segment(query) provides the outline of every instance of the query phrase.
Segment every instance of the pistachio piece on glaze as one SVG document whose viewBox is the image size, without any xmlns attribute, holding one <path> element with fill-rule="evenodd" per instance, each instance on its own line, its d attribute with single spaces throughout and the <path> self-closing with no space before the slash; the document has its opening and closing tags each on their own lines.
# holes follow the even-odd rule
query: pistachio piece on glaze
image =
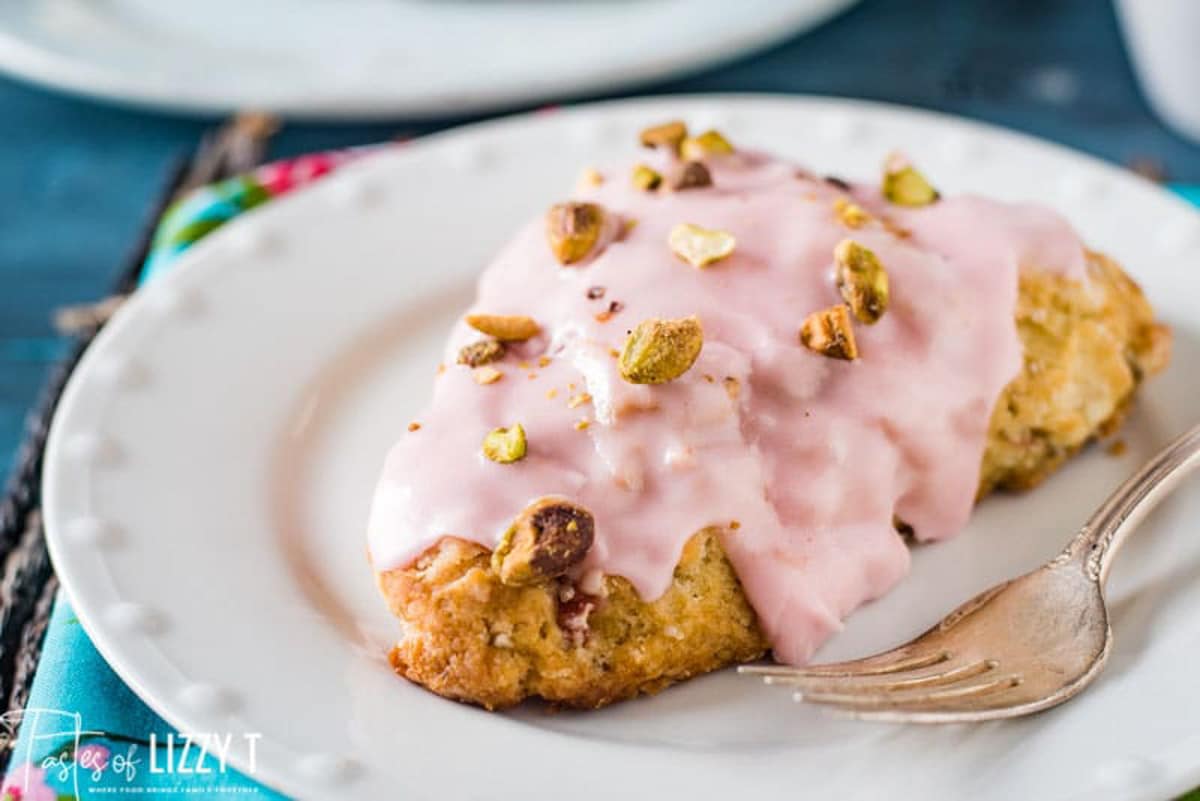
<svg viewBox="0 0 1200 801">
<path fill-rule="evenodd" d="M 892 154 L 885 163 L 882 187 L 882 194 L 890 203 L 908 207 L 919 207 L 931 204 L 939 199 L 939 194 L 922 173 L 917 170 L 900 154 Z"/>
<path fill-rule="evenodd" d="M 675 320 L 648 319 L 640 323 L 628 336 L 619 357 L 618 366 L 622 379 L 635 384 L 663 384 L 680 377 L 690 369 L 696 360 L 703 346 L 703 330 L 698 318 L 693 316 Z"/>
<path fill-rule="evenodd" d="M 701 161 L 688 161 L 674 174 L 670 183 L 670 188 L 675 191 L 681 191 L 712 186 L 713 182 L 710 171 Z"/>
<path fill-rule="evenodd" d="M 597 169 L 588 167 L 584 169 L 580 175 L 578 182 L 578 186 L 582 188 L 592 188 L 600 186 L 604 183 L 604 177 Z"/>
<path fill-rule="evenodd" d="M 490 385 L 502 379 L 503 373 L 495 367 L 489 366 L 484 366 L 473 370 L 473 378 L 476 383 L 480 385 Z"/>
<path fill-rule="evenodd" d="M 850 314 L 847 306 L 839 304 L 810 314 L 804 321 L 799 332 L 800 343 L 806 348 L 814 352 L 830 358 L 850 361 L 858 358 L 858 351 L 852 327 Z"/>
<path fill-rule="evenodd" d="M 623 309 L 625 305 L 616 300 L 610 302 L 607 308 L 597 313 L 593 316 L 596 321 L 602 323 L 606 322 Z"/>
<path fill-rule="evenodd" d="M 733 235 L 725 231 L 704 228 L 690 223 L 680 223 L 672 228 L 668 237 L 668 244 L 673 253 L 696 268 L 704 268 L 731 255 L 736 247 L 736 240 Z"/>
<path fill-rule="evenodd" d="M 884 215 L 880 221 L 883 228 L 898 239 L 907 239 L 911 237 L 912 233 L 911 231 L 902 227 L 895 221 Z"/>
<path fill-rule="evenodd" d="M 662 183 L 662 175 L 652 168 L 647 165 L 639 163 L 634 167 L 631 178 L 633 186 L 638 189 L 644 191 L 651 191 L 657 189 Z"/>
<path fill-rule="evenodd" d="M 506 348 L 502 341 L 494 339 L 484 339 L 462 347 L 457 355 L 457 363 L 471 367 L 479 367 L 500 360 L 505 354 Z"/>
<path fill-rule="evenodd" d="M 542 498 L 532 503 L 521 512 L 504 534 L 491 557 L 492 568 L 503 584 L 521 586 L 559 577 L 582 560 L 592 545 L 594 538 L 594 519 L 590 512 L 578 505 L 561 498 Z"/>
<path fill-rule="evenodd" d="M 485 436 L 482 446 L 484 455 L 493 462 L 508 464 L 518 461 L 525 457 L 527 450 L 527 444 L 525 432 L 522 426 L 518 423 L 506 428 L 502 427 L 494 429 Z"/>
<path fill-rule="evenodd" d="M 540 326 L 530 317 L 519 315 L 472 314 L 466 316 L 465 321 L 473 328 L 501 342 L 517 342 L 527 340 L 537 335 L 540 331 Z"/>
<path fill-rule="evenodd" d="M 731 143 L 718 131 L 710 129 L 698 135 L 686 138 L 680 143 L 679 150 L 680 156 L 685 160 L 701 160 L 708 157 L 734 154 L 735 150 Z"/>
<path fill-rule="evenodd" d="M 599 204 L 573 201 L 553 205 L 546 214 L 545 225 L 547 240 L 556 259 L 563 265 L 571 264 L 582 260 L 589 255 L 599 240 L 605 219 L 605 210 Z"/>
<path fill-rule="evenodd" d="M 871 222 L 872 218 L 862 207 L 843 197 L 839 197 L 834 202 L 834 211 L 837 218 L 842 224 L 851 229 L 859 229 Z"/>
<path fill-rule="evenodd" d="M 856 319 L 867 324 L 873 324 L 881 318 L 887 309 L 889 301 L 889 282 L 887 272 L 874 252 L 853 240 L 845 239 L 837 245 L 834 252 L 836 283 L 840 293 Z"/>
<path fill-rule="evenodd" d="M 640 134 L 639 138 L 642 145 L 649 148 L 666 147 L 673 151 L 677 151 L 681 143 L 687 136 L 688 131 L 684 122 L 677 120 L 646 128 Z"/>
</svg>

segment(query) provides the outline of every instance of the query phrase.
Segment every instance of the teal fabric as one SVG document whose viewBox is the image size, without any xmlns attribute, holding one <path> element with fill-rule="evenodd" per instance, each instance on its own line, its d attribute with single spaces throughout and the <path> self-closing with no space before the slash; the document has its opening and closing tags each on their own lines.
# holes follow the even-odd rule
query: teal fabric
<svg viewBox="0 0 1200 801">
<path fill-rule="evenodd" d="M 222 763 L 210 753 L 197 766 L 194 751 L 186 773 L 164 771 L 168 761 L 167 736 L 179 737 L 165 722 L 145 706 L 106 665 L 78 623 L 67 600 L 60 596 L 50 622 L 42 659 L 20 727 L 12 764 L 0 792 L 0 801 L 56 801 L 110 797 L 115 792 L 157 793 L 171 789 L 194 799 L 226 799 L 232 796 L 270 800 L 285 798 Z M 276 172 L 269 172 L 271 192 L 246 178 L 199 190 L 173 207 L 164 217 L 143 277 L 144 281 L 171 268 L 177 256 L 217 226 L 208 221 L 224 221 L 308 181 L 280 182 Z M 1200 186 L 1174 187 L 1178 193 L 1200 206 Z M 296 162 L 285 162 L 265 169 L 284 170 Z M 228 732 L 226 736 L 241 737 L 248 733 Z M 1189 801 L 1200 801 L 1200 795 L 1192 794 Z"/>
<path fill-rule="evenodd" d="M 1195 205 L 1200 206 L 1200 185 L 1172 185 L 1172 189 L 1186 199 Z"/>
</svg>

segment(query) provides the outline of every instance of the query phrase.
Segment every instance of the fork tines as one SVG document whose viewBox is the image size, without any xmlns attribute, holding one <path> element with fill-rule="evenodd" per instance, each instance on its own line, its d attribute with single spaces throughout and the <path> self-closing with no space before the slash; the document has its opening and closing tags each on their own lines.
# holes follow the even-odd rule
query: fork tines
<svg viewBox="0 0 1200 801">
<path fill-rule="evenodd" d="M 995 659 L 955 660 L 951 653 L 943 650 L 894 658 L 865 660 L 804 668 L 775 665 L 752 665 L 739 667 L 739 673 L 762 676 L 766 684 L 795 687 L 794 700 L 832 707 L 853 716 L 882 718 L 926 714 L 961 712 L 965 704 L 986 703 L 987 697 L 1020 686 L 1022 679 L 1017 674 L 998 675 L 999 664 Z"/>
</svg>

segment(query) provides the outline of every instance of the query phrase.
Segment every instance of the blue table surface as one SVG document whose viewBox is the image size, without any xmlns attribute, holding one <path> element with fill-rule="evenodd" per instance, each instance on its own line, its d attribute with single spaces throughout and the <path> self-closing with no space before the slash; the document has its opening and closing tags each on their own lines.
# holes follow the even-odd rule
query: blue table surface
<svg viewBox="0 0 1200 801">
<path fill-rule="evenodd" d="M 1110 5 L 1099 0 L 1057 0 L 1035 3 L 1024 0 L 867 0 L 826 26 L 761 53 L 695 75 L 642 88 L 639 93 L 762 91 L 863 97 L 947 111 L 1016 128 L 1090 152 L 1117 163 L 1153 160 L 1175 181 L 1200 184 L 1200 148 L 1169 132 L 1153 117 L 1135 82 Z M 215 119 L 179 117 L 101 105 L 0 79 L 0 476 L 7 475 L 26 413 L 52 362 L 65 352 L 65 343 L 53 333 L 50 321 L 53 308 L 102 296 L 131 245 L 172 159 L 186 152 Z M 464 118 L 419 123 L 288 125 L 275 141 L 273 156 L 369 142 L 401 134 L 418 134 L 470 121 Z"/>
</svg>

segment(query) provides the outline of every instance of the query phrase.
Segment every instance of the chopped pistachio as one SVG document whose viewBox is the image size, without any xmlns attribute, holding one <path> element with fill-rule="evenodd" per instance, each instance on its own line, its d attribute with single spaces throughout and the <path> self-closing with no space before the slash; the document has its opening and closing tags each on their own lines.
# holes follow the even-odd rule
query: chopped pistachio
<svg viewBox="0 0 1200 801">
<path fill-rule="evenodd" d="M 803 322 L 799 336 L 802 345 L 812 351 L 831 358 L 846 360 L 855 360 L 858 354 L 848 307 L 841 304 L 812 313 Z"/>
<path fill-rule="evenodd" d="M 898 154 L 893 154 L 885 164 L 882 188 L 882 193 L 887 200 L 894 204 L 909 207 L 918 207 L 928 205 L 939 199 L 939 194 L 923 175 Z"/>
<path fill-rule="evenodd" d="M 548 366 L 552 361 L 550 357 L 545 355 L 539 357 L 537 362 L 538 366 L 544 368 Z"/>
<path fill-rule="evenodd" d="M 669 234 L 668 243 L 672 251 L 679 257 L 695 267 L 702 268 L 727 257 L 733 252 L 736 246 L 736 240 L 733 235 L 725 231 L 704 228 L 690 223 L 681 223 L 672 228 Z"/>
<path fill-rule="evenodd" d="M 700 161 L 688 161 L 673 175 L 670 186 L 671 190 L 681 191 L 712 186 L 713 182 L 711 174 L 707 167 Z"/>
<path fill-rule="evenodd" d="M 624 308 L 624 304 L 616 300 L 610 302 L 607 308 L 594 315 L 594 319 L 601 323 L 606 322 L 619 312 Z"/>
<path fill-rule="evenodd" d="M 911 237 L 911 231 L 900 226 L 897 222 L 886 216 L 881 218 L 881 223 L 884 229 L 899 239 L 907 239 Z"/>
<path fill-rule="evenodd" d="M 696 136 L 685 138 L 680 145 L 680 156 L 685 160 L 699 160 L 712 156 L 728 155 L 735 152 L 734 147 L 725 137 L 715 130 L 709 130 Z"/>
<path fill-rule="evenodd" d="M 596 187 L 602 185 L 604 181 L 604 177 L 600 172 L 593 168 L 587 168 L 580 174 L 579 185 L 583 187 Z"/>
<path fill-rule="evenodd" d="M 491 557 L 491 566 L 503 584 L 520 586 L 557 578 L 584 559 L 594 540 L 594 518 L 585 508 L 561 498 L 543 498 L 533 502 L 522 511 L 502 537 Z"/>
<path fill-rule="evenodd" d="M 687 128 L 684 122 L 677 120 L 647 128 L 642 131 L 639 138 L 642 145 L 646 147 L 667 147 L 674 151 L 678 149 L 679 145 L 687 136 Z"/>
<path fill-rule="evenodd" d="M 591 401 L 593 397 L 588 393 L 581 393 L 571 397 L 568 402 L 568 408 L 575 408 Z"/>
<path fill-rule="evenodd" d="M 473 370 L 473 378 L 478 385 L 486 385 L 494 383 L 498 381 L 503 377 L 503 373 L 495 367 L 489 366 L 484 366 Z"/>
<path fill-rule="evenodd" d="M 589 255 L 599 240 L 605 219 L 605 210 L 596 203 L 567 202 L 553 205 L 547 213 L 545 219 L 546 234 L 551 250 L 560 264 L 566 265 L 581 261 Z"/>
<path fill-rule="evenodd" d="M 661 384 L 674 380 L 688 371 L 697 359 L 703 344 L 703 330 L 698 318 L 693 316 L 675 320 L 648 319 L 640 323 L 629 335 L 619 358 L 619 371 L 623 379 L 633 384 Z"/>
<path fill-rule="evenodd" d="M 588 429 L 590 426 L 590 422 L 587 418 L 583 418 L 574 422 L 574 429 L 582 431 Z"/>
<path fill-rule="evenodd" d="M 843 298 L 856 318 L 863 323 L 872 324 L 878 321 L 887 309 L 889 301 L 889 282 L 887 272 L 873 251 L 850 239 L 845 239 L 837 245 L 834 252 L 836 268 L 836 283 Z"/>
<path fill-rule="evenodd" d="M 470 314 L 464 320 L 473 328 L 502 342 L 525 341 L 537 335 L 540 331 L 540 326 L 531 318 L 519 315 Z"/>
<path fill-rule="evenodd" d="M 520 460 L 525 457 L 527 449 L 526 435 L 522 426 L 518 423 L 506 428 L 497 428 L 489 432 L 484 438 L 482 447 L 484 455 L 492 461 L 504 464 L 512 463 Z"/>
<path fill-rule="evenodd" d="M 848 228 L 859 229 L 871 222 L 872 218 L 862 207 L 843 197 L 838 197 L 834 203 L 834 211 L 839 221 Z"/>
<path fill-rule="evenodd" d="M 638 163 L 634 168 L 632 174 L 632 182 L 635 188 L 645 191 L 649 191 L 657 189 L 662 183 L 662 175 L 657 171 L 647 165 Z"/>
<path fill-rule="evenodd" d="M 504 343 L 494 339 L 485 339 L 467 345 L 460 349 L 457 358 L 457 363 L 473 367 L 477 367 L 497 361 L 505 356 L 506 348 Z"/>
</svg>

